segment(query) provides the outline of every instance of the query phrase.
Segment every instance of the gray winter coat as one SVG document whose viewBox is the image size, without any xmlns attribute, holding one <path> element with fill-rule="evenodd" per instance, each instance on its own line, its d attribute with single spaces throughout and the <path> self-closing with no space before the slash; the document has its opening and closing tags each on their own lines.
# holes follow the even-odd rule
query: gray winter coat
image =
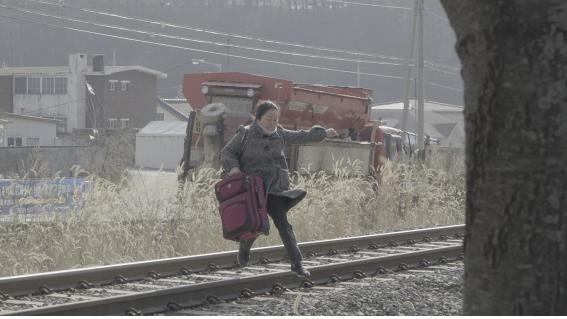
<svg viewBox="0 0 567 319">
<path fill-rule="evenodd" d="M 293 199 L 299 196 L 298 201 L 305 196 L 305 192 L 289 191 L 289 173 L 285 158 L 283 149 L 285 144 L 297 144 L 311 142 L 322 141 L 326 136 L 326 129 L 320 126 L 313 126 L 309 131 L 303 130 L 296 131 L 285 129 L 279 126 L 275 133 L 270 136 L 266 135 L 255 120 L 252 124 L 246 127 L 242 126 L 238 128 L 236 133 L 222 150 L 221 155 L 221 162 L 224 170 L 227 174 L 232 168 L 237 167 L 244 173 L 262 176 L 266 189 L 269 194 L 280 195 Z M 243 153 L 241 154 L 241 146 L 246 130 L 248 130 L 248 134 L 246 138 Z"/>
</svg>

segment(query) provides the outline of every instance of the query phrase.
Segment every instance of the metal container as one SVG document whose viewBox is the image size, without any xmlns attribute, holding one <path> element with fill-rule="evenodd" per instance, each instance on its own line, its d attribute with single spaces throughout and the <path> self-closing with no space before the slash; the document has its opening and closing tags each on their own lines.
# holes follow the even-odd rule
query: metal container
<svg viewBox="0 0 567 319">
<path fill-rule="evenodd" d="M 338 170 L 345 169 L 347 170 L 348 175 L 370 175 L 370 169 L 372 145 L 368 142 L 364 142 L 326 139 L 322 142 L 296 145 L 292 146 L 290 157 L 290 168 L 297 171 L 302 174 L 309 173 L 313 173 L 322 170 L 328 173 L 333 173 Z"/>
</svg>

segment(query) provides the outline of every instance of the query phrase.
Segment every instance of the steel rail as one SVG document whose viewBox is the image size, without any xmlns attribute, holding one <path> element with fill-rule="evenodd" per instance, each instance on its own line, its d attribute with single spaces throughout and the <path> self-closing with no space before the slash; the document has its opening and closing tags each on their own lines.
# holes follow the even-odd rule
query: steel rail
<svg viewBox="0 0 567 319">
<path fill-rule="evenodd" d="M 452 246 L 364 259 L 311 267 L 311 281 L 301 281 L 289 271 L 280 271 L 234 279 L 230 279 L 159 290 L 93 300 L 62 304 L 39 308 L 9 312 L 4 312 L 5 315 L 101 315 L 148 314 L 178 310 L 188 307 L 217 302 L 238 297 L 247 297 L 267 292 L 276 293 L 285 289 L 337 281 L 354 278 L 360 278 L 370 275 L 378 275 L 390 271 L 425 266 L 429 264 L 441 263 L 462 258 L 462 244 Z"/>
<path fill-rule="evenodd" d="M 96 286 L 112 283 L 117 278 L 121 278 L 127 281 L 136 281 L 150 276 L 170 276 L 183 272 L 197 272 L 213 268 L 229 268 L 235 265 L 237 251 L 224 252 L 137 262 L 60 271 L 15 276 L 0 278 L 0 295 L 15 297 L 37 293 L 47 288 L 55 291 L 78 287 L 83 285 Z M 300 243 L 299 246 L 305 255 L 317 255 L 332 250 L 343 250 L 360 248 L 392 246 L 403 242 L 428 240 L 453 236 L 461 236 L 464 232 L 464 225 L 455 225 L 372 235 L 351 237 Z M 283 258 L 285 251 L 282 245 L 251 249 L 250 264 L 263 260 L 278 260 Z"/>
</svg>

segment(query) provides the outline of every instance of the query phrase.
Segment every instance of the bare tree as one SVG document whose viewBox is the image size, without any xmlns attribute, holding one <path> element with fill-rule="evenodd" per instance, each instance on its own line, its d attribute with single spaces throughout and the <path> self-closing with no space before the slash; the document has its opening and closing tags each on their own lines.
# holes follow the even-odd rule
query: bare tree
<svg viewBox="0 0 567 319">
<path fill-rule="evenodd" d="M 466 217 L 464 314 L 472 315 L 567 315 L 567 3 L 563 0 L 441 0 L 457 37 L 456 50 L 461 60 L 465 91 L 467 190 Z"/>
</svg>

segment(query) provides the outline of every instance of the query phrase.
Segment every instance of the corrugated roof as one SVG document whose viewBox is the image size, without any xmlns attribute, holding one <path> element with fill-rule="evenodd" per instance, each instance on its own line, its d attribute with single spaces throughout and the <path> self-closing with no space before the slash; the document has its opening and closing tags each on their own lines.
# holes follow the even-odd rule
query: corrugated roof
<svg viewBox="0 0 567 319">
<path fill-rule="evenodd" d="M 26 115 L 17 114 L 5 112 L 0 112 L 0 117 L 7 118 L 16 118 L 28 120 L 38 121 L 42 121 L 56 123 L 61 122 L 61 120 L 36 116 Z"/>
<path fill-rule="evenodd" d="M 0 75 L 26 74 L 66 74 L 71 72 L 68 66 L 48 66 L 46 67 L 14 67 L 0 68 Z"/>
<path fill-rule="evenodd" d="M 142 66 L 136 65 L 130 66 L 104 66 L 104 72 L 93 72 L 91 67 L 89 67 L 88 75 L 108 75 L 120 72 L 135 70 L 140 72 L 152 74 L 160 78 L 167 78 L 167 74 L 153 69 Z"/>
<path fill-rule="evenodd" d="M 248 88 L 258 88 L 262 87 L 262 85 L 256 84 L 243 83 L 227 82 L 216 82 L 210 81 L 212 82 L 205 82 L 201 84 L 211 86 L 229 87 Z"/>
<path fill-rule="evenodd" d="M 447 112 L 461 112 L 465 109 L 463 106 L 447 104 L 438 102 L 430 101 L 424 101 L 424 111 Z M 403 101 L 399 102 L 396 102 L 380 104 L 376 104 L 372 106 L 372 109 L 385 110 L 403 110 L 404 106 L 404 102 Z M 417 108 L 417 100 L 409 100 L 409 109 L 411 110 Z"/>
<path fill-rule="evenodd" d="M 425 133 L 433 137 L 438 138 L 446 137 L 447 135 L 442 134 L 435 125 L 442 124 L 455 124 L 456 122 L 432 111 L 428 110 L 424 112 L 424 129 Z M 402 109 L 395 109 L 389 108 L 385 109 L 373 107 L 372 109 L 371 116 L 372 120 L 376 120 L 381 119 L 386 122 L 385 125 L 400 129 L 403 115 L 403 102 L 402 105 Z M 418 125 L 416 110 L 411 110 L 408 115 L 406 130 L 412 132 L 417 132 Z"/>
<path fill-rule="evenodd" d="M 186 99 L 163 99 L 161 100 L 168 104 L 179 112 L 183 114 L 184 115 L 189 116 L 189 112 L 193 110 L 193 109 Z"/>
<path fill-rule="evenodd" d="M 464 118 L 462 114 L 464 108 L 460 106 L 428 101 L 424 102 L 424 133 L 436 138 L 440 138 L 443 146 L 448 141 L 456 147 L 462 147 L 464 144 Z M 398 102 L 372 106 L 371 118 L 376 121 L 380 118 L 386 122 L 388 126 L 400 128 L 403 115 L 403 102 Z M 410 99 L 410 110 L 408 114 L 406 130 L 410 132 L 416 132 L 418 127 L 416 101 Z M 459 117 L 449 116 L 456 114 L 460 115 Z"/>
<path fill-rule="evenodd" d="M 187 122 L 181 121 L 153 121 L 149 123 L 136 134 L 136 136 L 155 136 L 153 137 L 162 136 L 185 136 L 186 134 Z"/>
<path fill-rule="evenodd" d="M 35 74 L 66 74 L 71 73 L 69 66 L 47 66 L 45 67 L 14 67 L 0 68 L 0 75 Z M 92 66 L 89 66 L 89 70 L 85 73 L 88 75 L 108 75 L 120 72 L 135 70 L 140 72 L 152 74 L 160 78 L 166 78 L 167 74 L 156 70 L 141 66 L 137 65 L 131 66 L 104 66 L 104 72 L 92 72 Z"/>
<path fill-rule="evenodd" d="M 367 100 L 370 98 L 368 97 L 359 96 L 347 94 L 329 91 L 323 89 L 319 90 L 310 88 L 299 87 L 295 86 L 292 88 L 295 90 L 300 90 L 310 92 L 323 94 L 337 96 L 361 100 Z"/>
<path fill-rule="evenodd" d="M 185 99 L 164 99 L 158 97 L 158 102 L 161 106 L 161 107 L 166 109 L 180 120 L 188 120 L 190 111 L 192 110 L 191 106 L 187 103 Z"/>
</svg>

